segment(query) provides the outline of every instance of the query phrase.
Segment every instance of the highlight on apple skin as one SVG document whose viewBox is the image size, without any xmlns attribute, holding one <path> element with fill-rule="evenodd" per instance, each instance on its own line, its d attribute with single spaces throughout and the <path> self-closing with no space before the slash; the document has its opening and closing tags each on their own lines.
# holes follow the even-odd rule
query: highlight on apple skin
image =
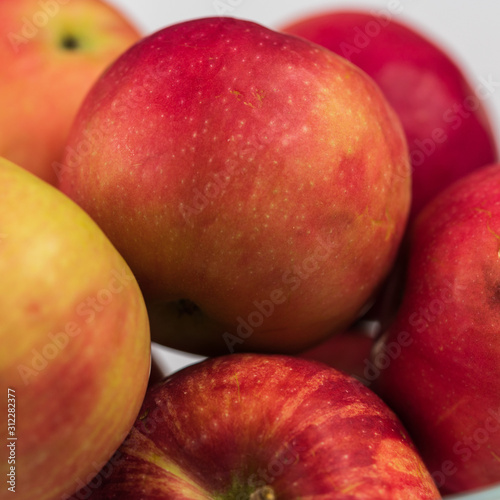
<svg viewBox="0 0 500 500">
<path fill-rule="evenodd" d="M 72 122 L 86 94 L 100 75 L 111 62 L 140 38 L 140 33 L 122 13 L 107 2 L 98 0 L 1 0 L 0 7 L 0 106 L 0 155 L 19 165 L 53 185 L 57 183 L 58 167 Z"/>
<path fill-rule="evenodd" d="M 434 197 L 447 186 L 476 169 L 498 161 L 498 151 L 492 125 L 488 116 L 489 99 L 495 90 L 488 79 L 481 77 L 476 85 L 472 85 L 460 64 L 440 46 L 432 41 L 417 27 L 400 22 L 397 17 L 402 5 L 394 3 L 378 14 L 361 10 L 329 10 L 296 20 L 280 28 L 283 32 L 296 35 L 325 47 L 356 64 L 375 80 L 401 120 L 407 139 L 412 165 L 412 195 L 411 220 Z"/>
<path fill-rule="evenodd" d="M 353 498 L 371 500 L 437 500 L 440 495 L 408 435 L 395 415 L 375 394 L 354 379 L 321 363 L 280 355 L 234 354 L 206 360 L 181 370 L 149 389 L 138 418 L 129 435 L 110 462 L 98 476 L 69 500 L 109 500 L 180 500 L 223 499 L 251 500 L 276 499 L 329 500 Z"/>
<path fill-rule="evenodd" d="M 496 483 L 500 476 L 498 453 L 500 446 L 500 381 L 498 375 L 500 363 L 500 304 L 499 300 L 500 262 L 500 164 L 495 164 L 478 170 L 456 182 L 435 198 L 418 216 L 410 236 L 410 255 L 407 284 L 402 304 L 394 323 L 378 342 L 372 354 L 372 368 L 375 373 L 372 387 L 396 412 L 410 432 L 438 486 L 446 493 L 467 491 Z"/>
<path fill-rule="evenodd" d="M 147 37 L 123 54 L 96 83 L 79 111 L 66 148 L 59 187 L 93 217 L 128 262 L 140 284 L 148 304 L 153 340 L 172 348 L 209 355 L 245 350 L 289 353 L 301 351 L 351 324 L 391 267 L 405 227 L 410 201 L 410 178 L 408 152 L 401 125 L 376 84 L 358 68 L 329 51 L 298 38 L 274 32 L 255 23 L 228 18 L 206 18 L 173 25 Z"/>
<path fill-rule="evenodd" d="M 111 457 L 128 433 L 136 418 L 145 395 L 150 366 L 150 338 L 146 307 L 138 285 L 126 263 L 95 223 L 75 204 L 55 188 L 18 166 L 0 158 L 0 296 L 0 378 L 5 396 L 0 399 L 0 413 L 4 416 L 0 436 L 8 454 L 0 463 L 2 482 L 1 498 L 14 497 L 18 500 L 52 500 L 71 495 L 94 476 Z"/>
</svg>

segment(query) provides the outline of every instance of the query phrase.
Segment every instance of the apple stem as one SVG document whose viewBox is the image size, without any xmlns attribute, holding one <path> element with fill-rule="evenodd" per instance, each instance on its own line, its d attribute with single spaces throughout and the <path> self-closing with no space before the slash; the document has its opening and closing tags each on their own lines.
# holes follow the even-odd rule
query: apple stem
<svg viewBox="0 0 500 500">
<path fill-rule="evenodd" d="M 249 500 L 274 500 L 276 499 L 274 491 L 272 487 L 268 486 L 264 486 L 259 488 L 254 492 L 250 495 Z"/>
</svg>

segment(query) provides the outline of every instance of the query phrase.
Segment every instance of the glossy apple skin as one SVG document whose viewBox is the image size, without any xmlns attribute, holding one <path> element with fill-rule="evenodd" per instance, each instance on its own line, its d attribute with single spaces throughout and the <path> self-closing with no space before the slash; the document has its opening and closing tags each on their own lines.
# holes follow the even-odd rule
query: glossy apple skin
<svg viewBox="0 0 500 500">
<path fill-rule="evenodd" d="M 373 393 L 355 380 L 321 363 L 280 355 L 234 354 L 206 360 L 177 372 L 149 390 L 138 418 L 131 432 L 117 453 L 118 463 L 97 488 L 89 487 L 89 499 L 154 499 L 249 498 L 254 491 L 265 486 L 272 487 L 276 498 L 312 500 L 317 499 L 437 499 L 439 494 L 407 434 L 391 410 Z"/>
<path fill-rule="evenodd" d="M 376 85 L 357 68 L 323 48 L 246 21 L 227 18 L 207 18 L 174 25 L 145 38 L 118 59 L 92 89 L 79 112 L 67 146 L 60 187 L 96 220 L 131 266 L 149 303 L 153 340 L 173 348 L 205 354 L 226 354 L 237 349 L 265 351 L 297 352 L 351 323 L 389 269 L 405 226 L 409 204 L 409 163 L 402 128 Z M 250 334 L 238 335 L 239 317 L 252 326 Z M 198 306 L 185 308 L 185 300 Z"/>
<path fill-rule="evenodd" d="M 380 87 L 401 120 L 407 138 L 412 164 L 412 203 L 410 219 L 414 217 L 436 194 L 459 178 L 478 168 L 497 161 L 498 153 L 491 125 L 485 110 L 492 93 L 484 84 L 478 97 L 459 65 L 440 47 L 432 42 L 412 26 L 407 26 L 394 20 L 394 15 L 378 16 L 365 11 L 338 10 L 326 12 L 296 21 L 282 28 L 284 32 L 299 36 L 321 45 L 347 58 L 371 76 Z"/>
<path fill-rule="evenodd" d="M 2 278 L 0 282 L 0 378 L 5 394 L 0 400 L 0 411 L 3 416 L 0 436 L 5 447 L 8 437 L 15 437 L 15 463 L 0 461 L 0 473 L 4 481 L 12 465 L 16 471 L 15 497 L 20 500 L 37 499 L 52 500 L 72 493 L 96 474 L 124 439 L 136 418 L 146 391 L 150 362 L 150 341 L 146 308 L 139 287 L 126 263 L 88 215 L 59 191 L 18 166 L 1 159 L 0 164 L 0 271 Z M 15 397 L 15 425 L 11 435 L 7 435 L 8 389 L 13 389 Z"/>
<path fill-rule="evenodd" d="M 500 318 L 499 295 L 500 271 L 500 164 L 477 171 L 456 183 L 438 196 L 419 216 L 411 233 L 408 281 L 402 305 L 394 324 L 376 345 L 372 362 L 380 369 L 380 374 L 372 386 L 390 405 L 403 420 L 415 441 L 437 483 L 446 492 L 462 491 L 498 482 L 500 478 L 500 463 L 496 451 L 500 446 L 499 422 L 493 417 L 498 413 L 500 397 Z M 398 349 L 394 342 L 405 332 L 404 346 Z M 393 346 L 389 353 L 387 347 L 391 342 Z"/>
<path fill-rule="evenodd" d="M 60 161 L 71 124 L 84 97 L 97 78 L 112 61 L 141 37 L 138 31 L 121 13 L 106 3 L 99 0 L 73 0 L 64 2 L 60 0 L 1 0 L 0 5 L 0 58 L 2 62 L 0 84 L 0 155 L 20 165 L 51 184 L 56 184 L 58 169 L 53 163 Z M 73 37 L 78 47 L 66 48 L 62 45 L 65 37 Z"/>
</svg>

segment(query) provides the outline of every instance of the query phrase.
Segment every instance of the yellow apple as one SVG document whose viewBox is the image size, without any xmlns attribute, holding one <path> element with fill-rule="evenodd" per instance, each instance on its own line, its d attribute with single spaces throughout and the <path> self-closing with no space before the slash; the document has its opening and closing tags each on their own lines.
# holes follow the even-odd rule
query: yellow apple
<svg viewBox="0 0 500 500">
<path fill-rule="evenodd" d="M 113 454 L 127 434 L 136 418 L 146 390 L 150 365 L 150 340 L 147 313 L 139 287 L 127 264 L 89 216 L 58 190 L 16 165 L 0 158 L 0 276 L 0 377 L 3 395 L 0 399 L 0 411 L 3 423 L 0 434 L 3 446 L 7 445 L 7 457 L 0 461 L 0 474 L 5 482 L 0 497 L 8 489 L 16 494 L 16 500 L 52 500 L 72 493 L 94 476 Z"/>
</svg>

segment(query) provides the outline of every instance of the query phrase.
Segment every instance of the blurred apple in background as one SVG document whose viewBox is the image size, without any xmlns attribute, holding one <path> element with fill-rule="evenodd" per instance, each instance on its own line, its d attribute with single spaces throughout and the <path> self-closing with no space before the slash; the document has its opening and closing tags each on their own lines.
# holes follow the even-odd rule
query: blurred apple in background
<svg viewBox="0 0 500 500">
<path fill-rule="evenodd" d="M 376 85 L 360 70 L 329 51 L 299 39 L 268 30 L 258 24 L 228 18 L 209 18 L 178 24 L 150 35 L 120 57 L 92 89 L 79 112 L 67 146 L 59 186 L 94 218 L 131 266 L 149 303 L 153 340 L 173 348 L 205 354 L 228 353 L 237 349 L 267 351 L 298 352 L 352 323 L 390 268 L 403 233 L 410 202 L 410 176 L 406 144 L 399 121 Z"/>
<path fill-rule="evenodd" d="M 210 498 L 247 500 L 304 499 L 436 500 L 441 497 L 408 435 L 392 411 L 373 393 L 357 381 L 323 364 L 285 356 L 235 354 L 211 359 L 181 370 L 149 390 L 135 425 L 110 464 L 72 499 L 104 500 L 109 499 L 133 500 Z"/>
<path fill-rule="evenodd" d="M 394 18 L 398 10 L 386 8 L 383 16 L 363 11 L 329 11 L 298 20 L 281 28 L 284 32 L 300 36 L 325 47 L 346 58 L 369 74 L 380 87 L 400 118 L 406 134 L 412 165 L 412 198 L 411 219 L 415 216 L 427 202 L 449 184 L 477 168 L 497 161 L 497 148 L 484 103 L 496 89 L 497 84 L 483 77 L 476 88 L 472 88 L 459 65 L 448 56 L 440 47 L 429 40 L 412 27 L 397 22 Z M 394 3 L 392 5 L 402 9 L 402 4 Z"/>
<path fill-rule="evenodd" d="M 136 418 L 146 390 L 150 364 L 150 340 L 146 307 L 137 283 L 126 263 L 92 220 L 79 207 L 53 187 L 8 161 L 0 158 L 0 233 L 0 298 L 0 378 L 5 395 L 0 400 L 0 413 L 7 418 L 7 391 L 14 396 L 15 418 L 8 429 L 4 418 L 0 436 L 3 443 L 11 446 L 8 451 L 14 462 L 0 460 L 0 474 L 4 481 L 15 466 L 15 497 L 20 500 L 52 500 L 73 492 L 95 475 L 125 438 Z"/>
<path fill-rule="evenodd" d="M 446 492 L 459 492 L 498 482 L 500 475 L 500 254 L 500 164 L 475 171 L 443 192 L 421 212 L 410 235 L 410 257 L 408 281 L 402 306 L 393 325 L 377 344 L 373 352 L 374 387 L 402 419 L 414 439 L 438 485 Z"/>
<path fill-rule="evenodd" d="M 59 160 L 72 122 L 85 95 L 100 74 L 117 56 L 140 38 L 139 32 L 116 9 L 99 0 L 1 0 L 0 5 L 0 84 L 0 155 L 20 165 L 51 184 L 55 184 L 57 179 L 57 167 L 52 163 Z"/>
</svg>

